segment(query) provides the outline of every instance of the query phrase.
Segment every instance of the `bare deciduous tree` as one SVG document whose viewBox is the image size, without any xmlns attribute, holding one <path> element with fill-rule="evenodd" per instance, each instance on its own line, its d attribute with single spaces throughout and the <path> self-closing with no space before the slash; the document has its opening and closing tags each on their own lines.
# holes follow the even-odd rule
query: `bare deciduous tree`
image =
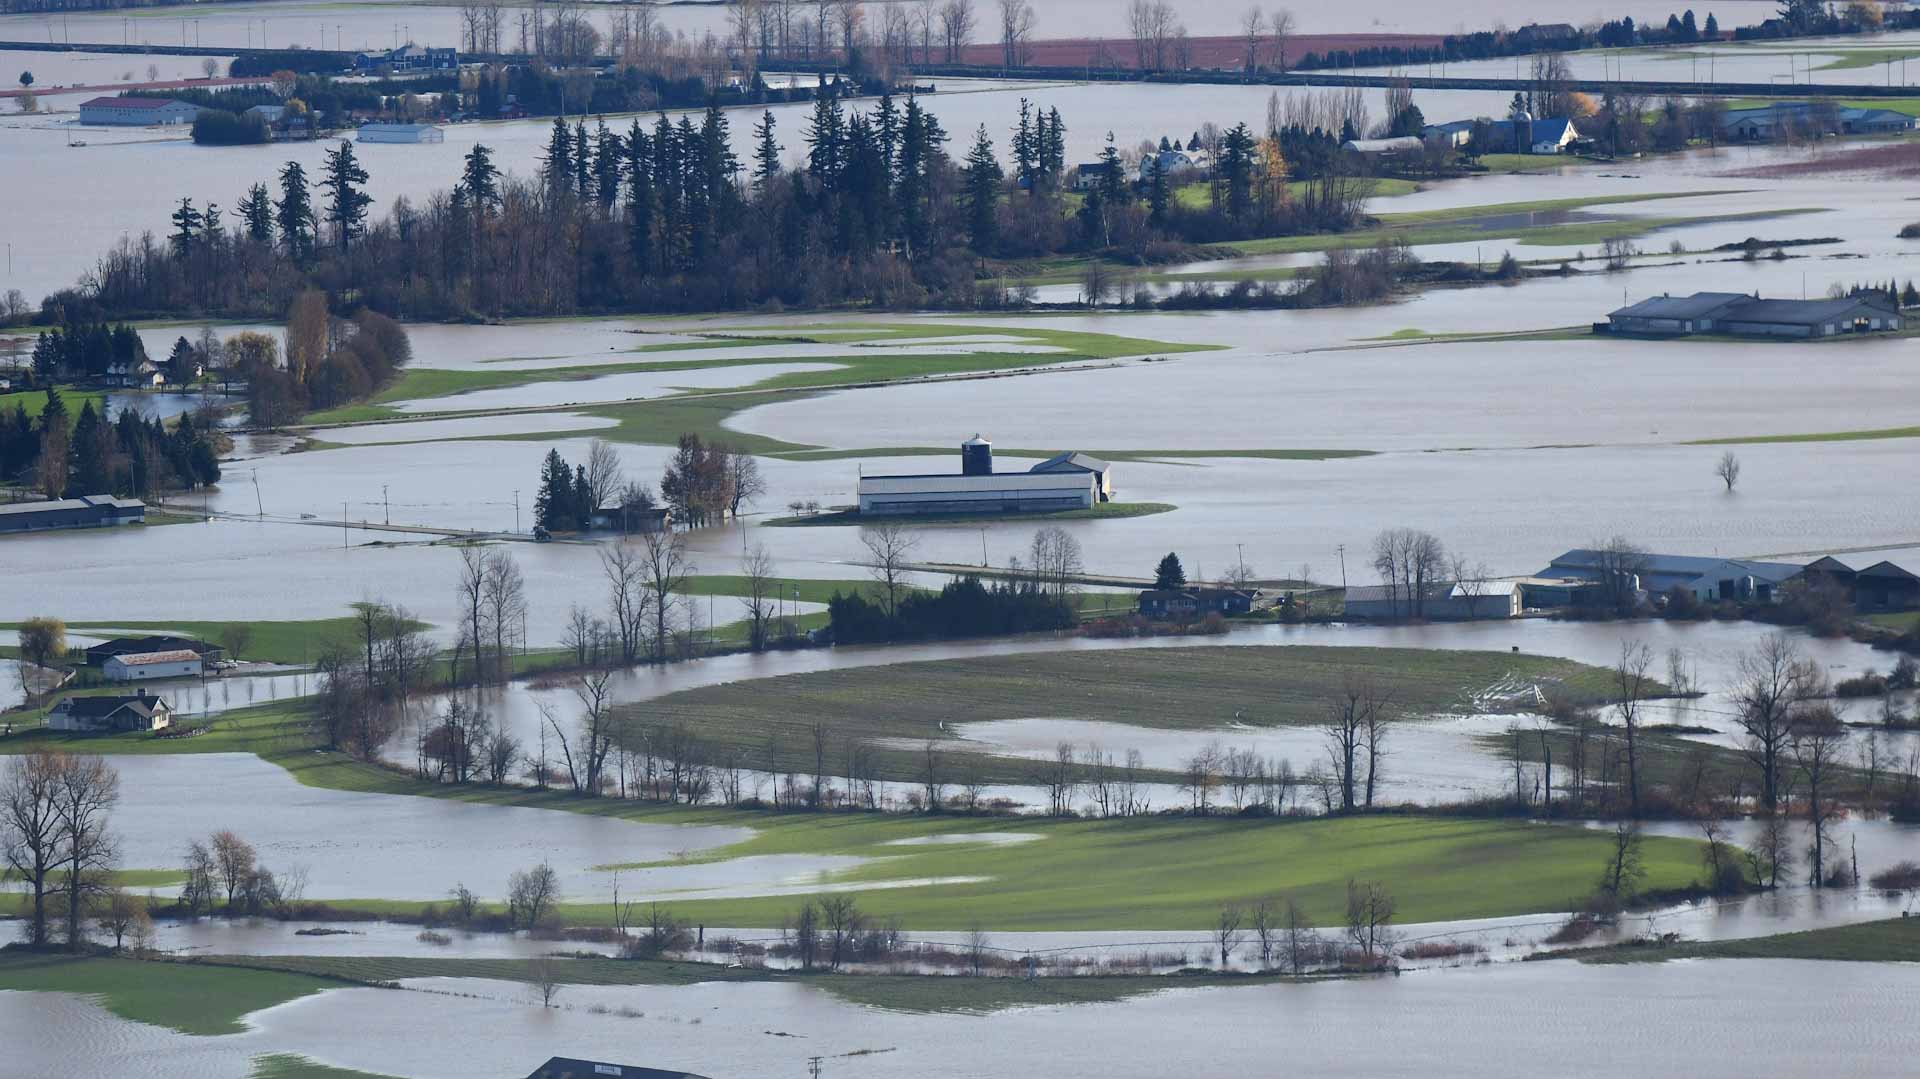
<svg viewBox="0 0 1920 1079">
<path fill-rule="evenodd" d="M 1785 757 L 1792 739 L 1795 722 L 1807 702 L 1825 694 L 1824 679 L 1816 665 L 1804 658 L 1791 638 L 1781 632 L 1767 636 L 1753 651 L 1740 657 L 1738 676 L 1731 695 L 1738 710 L 1737 720 L 1745 736 L 1741 751 L 1760 772 L 1760 809 L 1769 816 L 1779 809 Z"/>
<path fill-rule="evenodd" d="M 543 862 L 529 870 L 517 871 L 510 876 L 508 891 L 508 909 L 510 921 L 516 928 L 535 929 L 552 914 L 561 897 L 557 872 L 547 863 Z"/>
<path fill-rule="evenodd" d="M 1842 811 L 1831 789 L 1842 767 L 1841 760 L 1848 731 L 1831 708 L 1823 704 L 1808 710 L 1795 721 L 1791 747 L 1794 761 L 1806 783 L 1806 813 L 1811 834 L 1808 884 L 1822 888 L 1827 882 L 1826 857 L 1830 829 Z"/>
<path fill-rule="evenodd" d="M 490 552 L 485 559 L 485 602 L 494 640 L 495 661 L 498 666 L 498 678 L 504 681 L 512 674 L 512 665 L 509 641 L 514 630 L 527 614 L 524 577 L 512 555 L 503 549 Z"/>
<path fill-rule="evenodd" d="M 655 620 L 654 653 L 656 661 L 664 663 L 668 641 L 668 620 L 678 592 L 695 568 L 689 558 L 682 534 L 664 530 L 643 533 L 640 554 L 640 566 Z"/>
<path fill-rule="evenodd" d="M 1610 836 L 1609 853 L 1598 888 L 1598 894 L 1611 910 L 1617 910 L 1632 898 L 1646 874 L 1642 856 L 1643 839 L 1637 822 L 1626 821 L 1618 823 Z"/>
<path fill-rule="evenodd" d="M 119 797 L 118 773 L 99 755 L 72 756 L 62 754 L 55 774 L 54 809 L 58 823 L 59 859 L 67 901 L 67 937 L 69 949 L 79 951 L 84 947 L 86 911 L 96 897 L 104 893 L 118 850 L 108 830 L 109 816 Z"/>
<path fill-rule="evenodd" d="M 1232 954 L 1243 937 L 1242 926 L 1245 916 L 1243 911 L 1238 905 L 1226 904 L 1220 908 L 1212 929 L 1212 939 L 1219 955 L 1219 968 L 1224 971 L 1228 968 Z"/>
<path fill-rule="evenodd" d="M 1622 642 L 1620 658 L 1615 668 L 1616 707 L 1621 719 L 1625 737 L 1626 761 L 1630 815 L 1637 820 L 1641 813 L 1640 760 L 1637 738 L 1640 724 L 1640 705 L 1652 694 L 1653 680 L 1650 673 L 1653 660 L 1652 649 L 1643 642 Z"/>
<path fill-rule="evenodd" d="M 1370 968 L 1384 961 L 1392 945 L 1393 935 L 1391 925 L 1395 912 L 1395 900 L 1378 882 L 1360 882 L 1349 879 L 1347 886 L 1346 926 L 1348 941 L 1361 952 L 1363 964 Z"/>
<path fill-rule="evenodd" d="M 862 529 L 860 539 L 869 556 L 868 571 L 878 586 L 890 632 L 897 618 L 899 602 L 907 588 L 906 579 L 910 566 L 910 559 L 919 542 L 917 534 L 899 523 L 885 523 Z"/>
<path fill-rule="evenodd" d="M 1728 492 L 1732 492 L 1735 488 L 1739 479 L 1741 470 L 1741 463 L 1739 459 L 1732 451 L 1724 451 L 1718 461 L 1715 468 L 1715 475 L 1722 480 Z"/>
<path fill-rule="evenodd" d="M 38 751 L 8 758 L 0 785 L 0 849 L 4 854 L 9 874 L 24 883 L 30 895 L 28 944 L 42 948 L 49 943 L 47 900 L 54 887 L 53 875 L 61 856 L 61 826 L 58 808 L 61 774 L 67 766 L 64 753 Z"/>
<path fill-rule="evenodd" d="M 764 545 L 756 544 L 747 554 L 742 563 L 747 595 L 743 598 L 748 617 L 749 643 L 753 651 L 763 651 L 768 644 L 773 619 L 778 608 L 777 584 L 775 579 L 776 567 L 772 556 Z"/>
</svg>

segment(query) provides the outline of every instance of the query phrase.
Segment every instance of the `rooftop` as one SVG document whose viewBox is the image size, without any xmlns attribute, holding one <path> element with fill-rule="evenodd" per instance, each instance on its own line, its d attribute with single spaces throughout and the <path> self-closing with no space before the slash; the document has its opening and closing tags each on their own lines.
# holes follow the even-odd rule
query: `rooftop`
<svg viewBox="0 0 1920 1079">
<path fill-rule="evenodd" d="M 186 105 L 187 103 L 172 99 L 164 99 L 133 97 L 106 96 L 91 99 L 81 104 L 81 108 L 98 107 L 112 107 L 134 109 L 157 109 L 177 105 Z"/>
<path fill-rule="evenodd" d="M 196 661 L 200 659 L 200 654 L 190 649 L 177 649 L 173 650 L 123 654 L 113 657 L 123 665 L 137 665 L 174 663 Z"/>
<path fill-rule="evenodd" d="M 134 695 L 113 695 L 79 696 L 67 698 L 61 706 L 67 713 L 82 718 L 103 718 L 109 716 L 123 708 L 130 708 L 141 715 L 150 717 L 156 709 L 166 707 L 159 697 L 143 693 Z"/>
</svg>

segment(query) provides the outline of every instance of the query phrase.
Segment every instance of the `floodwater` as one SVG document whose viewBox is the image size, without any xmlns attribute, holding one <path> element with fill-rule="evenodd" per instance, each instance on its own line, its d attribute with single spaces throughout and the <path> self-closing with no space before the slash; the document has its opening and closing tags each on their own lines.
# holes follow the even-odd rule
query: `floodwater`
<svg viewBox="0 0 1920 1079">
<path fill-rule="evenodd" d="M 131 20 L 109 13 L 0 16 L 0 39 L 205 46 L 209 48 L 259 46 L 358 50 L 386 49 L 408 38 L 429 45 L 455 45 L 461 40 L 457 12 L 441 6 L 372 2 L 335 4 L 307 1 L 224 5 L 208 14 L 140 10 Z M 1532 22 L 1584 24 L 1628 14 L 1640 22 L 1664 23 L 1668 10 L 1654 2 L 1611 7 L 1585 0 L 1555 0 L 1528 8 L 1520 20 L 1511 5 L 1488 0 L 1440 8 L 1397 0 L 1374 0 L 1359 7 L 1289 4 L 1299 33 L 1462 33 Z M 1124 57 L 1132 50 L 1123 7 L 1103 0 L 1049 0 L 1034 5 L 1036 38 L 1096 38 Z M 726 8 L 716 4 L 661 4 L 655 17 L 666 29 L 697 39 L 708 32 L 726 36 Z M 1240 33 L 1241 8 L 1195 0 L 1175 0 L 1173 6 L 1190 35 L 1231 36 Z M 1726 0 L 1714 8 L 1724 28 L 1756 23 L 1775 14 L 1770 0 Z M 991 10 L 981 8 L 974 43 L 996 41 Z M 869 27 L 880 25 L 878 9 L 868 15 Z M 606 21 L 589 15 L 604 32 Z M 878 0 L 874 9 L 890 6 L 889 0 Z M 912 12 L 913 3 L 893 0 Z"/>
<path fill-rule="evenodd" d="M 563 894 L 583 901 L 606 897 L 607 877 L 590 869 L 599 864 L 669 860 L 677 853 L 738 842 L 750 834 L 746 828 L 638 824 L 565 812 L 477 805 L 425 798 L 357 793 L 302 786 L 284 770 L 246 753 L 113 757 L 121 782 L 121 801 L 112 821 L 125 865 L 146 869 L 180 865 L 188 839 L 228 828 L 257 846 L 262 862 L 281 874 L 300 866 L 309 872 L 308 899 L 382 898 L 439 901 L 459 882 L 486 898 L 501 898 L 509 875 L 547 860 L 560 875 Z M 771 870 L 779 880 L 807 870 L 796 859 Z"/>
<path fill-rule="evenodd" d="M 953 1077 L 1029 1071 L 1037 1058 L 1062 1079 L 1155 1076 L 1203 1066 L 1210 1071 L 1262 1074 L 1280 1058 L 1306 1075 L 1514 1075 L 1517 1061 L 1551 1060 L 1559 1075 L 1679 1074 L 1740 1079 L 1755 1074 L 1902 1076 L 1920 1041 L 1906 1017 L 1920 996 L 1920 972 L 1908 966 L 1748 960 L 1599 967 L 1562 963 L 1511 965 L 1363 980 L 1211 990 L 1171 990 L 1119 1003 L 1023 1008 L 985 1016 L 900 1013 L 851 1004 L 798 984 L 709 983 L 680 987 L 562 987 L 555 1008 L 541 1008 L 527 985 L 470 979 L 409 980 L 408 991 L 341 988 L 253 1014 L 247 1034 L 196 1039 L 118 1019 L 80 998 L 56 994 L 0 994 L 0 1036 L 29 1071 L 81 1068 L 137 1076 L 244 1076 L 249 1054 L 297 1051 L 329 1065 L 432 1079 L 535 1065 L 558 1045 L 574 1055 L 729 1076 L 799 1074 L 816 1057 L 835 1075 Z M 421 1031 L 486 1030 L 486 1038 L 422 1038 Z"/>
</svg>

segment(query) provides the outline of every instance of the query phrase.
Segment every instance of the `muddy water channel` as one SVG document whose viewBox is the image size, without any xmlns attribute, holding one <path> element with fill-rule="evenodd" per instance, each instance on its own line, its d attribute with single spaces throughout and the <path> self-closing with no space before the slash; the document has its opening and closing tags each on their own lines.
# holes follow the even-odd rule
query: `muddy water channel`
<svg viewBox="0 0 1920 1079">
<path fill-rule="evenodd" d="M 335 1066 L 428 1079 L 532 1068 L 555 1047 L 580 1056 L 731 1076 L 804 1074 L 808 1058 L 823 1058 L 823 1074 L 850 1076 L 1029 1074 L 1044 1059 L 1044 1074 L 1065 1079 L 1158 1076 L 1201 1068 L 1208 1074 L 1269 1074 L 1281 1059 L 1291 1074 L 1479 1076 L 1515 1074 L 1521 1061 L 1551 1060 L 1553 1074 L 1584 1077 L 1667 1074 L 1744 1079 L 1755 1074 L 1901 1076 L 1920 1042 L 1907 1016 L 1920 1000 L 1920 970 L 1894 965 L 1725 960 L 1594 968 L 1560 962 L 1327 983 L 1163 992 L 1121 1003 L 1024 1008 L 982 1016 L 909 1014 L 850 1004 L 803 985 L 746 983 L 661 987 L 565 987 L 554 1009 L 540 1008 L 529 986 L 469 979 L 430 979 L 407 982 L 407 991 L 341 988 L 253 1014 L 246 1034 L 193 1038 L 115 1018 L 81 998 L 57 994 L 0 993 L 0 1037 L 23 1074 L 52 1074 L 72 1069 L 135 1076 L 246 1076 L 252 1055 L 294 1051 Z M 486 1030 L 485 1038 L 421 1038 L 435 1030 Z"/>
</svg>

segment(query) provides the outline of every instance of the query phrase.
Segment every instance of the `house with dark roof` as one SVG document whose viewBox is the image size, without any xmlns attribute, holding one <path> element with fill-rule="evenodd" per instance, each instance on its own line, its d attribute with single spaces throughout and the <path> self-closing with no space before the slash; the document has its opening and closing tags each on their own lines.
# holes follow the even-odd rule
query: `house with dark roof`
<svg viewBox="0 0 1920 1079">
<path fill-rule="evenodd" d="M 134 695 L 70 696 L 57 703 L 47 714 L 47 726 L 57 731 L 97 733 L 158 730 L 171 726 L 173 711 L 162 699 L 143 691 Z"/>
<path fill-rule="evenodd" d="M 1878 296 L 1864 295 L 1812 300 L 1768 299 L 1740 293 L 1703 292 L 1684 297 L 1661 294 L 1609 312 L 1606 331 L 1623 335 L 1680 336 L 1709 333 L 1762 337 L 1811 338 L 1875 332 L 1897 332 L 1903 327 L 1903 316 Z"/>
<path fill-rule="evenodd" d="M 1155 620 L 1185 621 L 1215 613 L 1225 615 L 1249 613 L 1262 596 L 1258 589 L 1200 588 L 1142 590 L 1137 599 L 1137 612 L 1144 617 Z"/>
<path fill-rule="evenodd" d="M 691 1072 L 589 1061 L 572 1058 L 553 1057 L 529 1074 L 525 1079 L 705 1079 Z"/>
<path fill-rule="evenodd" d="M 104 126 L 148 126 L 192 123 L 197 117 L 201 107 L 185 102 L 167 99 L 113 96 L 94 98 L 82 103 L 79 108 L 80 124 Z"/>
<path fill-rule="evenodd" d="M 1113 496 L 1112 464 L 1105 460 L 1079 451 L 1067 451 L 1055 455 L 1032 466 L 1029 471 L 1033 473 L 1087 473 L 1092 475 L 1098 500 L 1102 502 L 1111 501 Z"/>
</svg>

